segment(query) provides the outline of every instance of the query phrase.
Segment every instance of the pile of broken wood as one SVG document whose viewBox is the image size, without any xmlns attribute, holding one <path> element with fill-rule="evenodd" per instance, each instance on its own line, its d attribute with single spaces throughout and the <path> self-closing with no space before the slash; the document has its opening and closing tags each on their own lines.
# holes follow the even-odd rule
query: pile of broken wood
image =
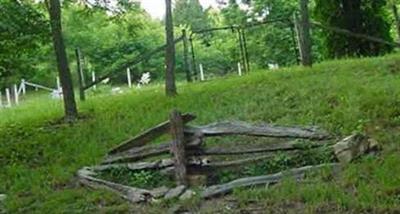
<svg viewBox="0 0 400 214">
<path fill-rule="evenodd" d="M 225 122 L 196 127 L 185 125 L 195 119 L 195 115 L 187 114 L 182 115 L 174 109 L 170 116 L 170 120 L 160 124 L 135 137 L 129 139 L 110 151 L 100 166 L 85 167 L 77 172 L 81 183 L 95 189 L 105 189 L 113 192 L 132 203 L 145 202 L 163 198 L 168 199 L 173 198 L 188 199 L 197 193 L 187 188 L 192 185 L 191 178 L 204 171 L 213 172 L 230 167 L 235 167 L 272 158 L 276 152 L 288 152 L 326 146 L 326 140 L 333 139 L 327 132 L 314 128 L 276 126 L 267 124 L 253 125 L 242 122 Z M 333 169 L 340 169 L 340 163 L 329 163 L 320 165 L 306 166 L 269 175 L 241 178 L 224 184 L 202 187 L 202 191 L 198 193 L 201 198 L 209 198 L 228 193 L 237 187 L 247 187 L 264 184 L 276 184 L 286 177 L 292 177 L 298 180 L 303 179 L 308 172 L 324 168 Z M 173 174 L 177 184 L 175 188 L 160 187 L 152 190 L 137 188 L 97 178 L 98 173 L 114 169 L 128 169 L 134 172 L 138 172 L 142 170 L 158 170 L 163 173 Z M 313 140 L 312 144 L 306 147 L 291 143 L 268 144 L 254 148 L 205 148 L 205 138 L 227 135 L 240 135 L 273 138 L 292 139 L 304 139 Z M 343 163 L 347 163 L 364 154 L 376 149 L 378 145 L 375 140 L 359 134 L 354 134 L 330 146 L 339 161 Z M 230 155 L 236 157 L 245 154 L 251 154 L 251 158 L 243 158 L 238 160 L 224 161 L 210 161 L 204 157 L 211 156 Z M 170 142 L 159 144 L 150 143 L 164 134 L 170 134 L 172 138 Z M 143 160 L 170 154 L 169 158 L 160 158 L 155 161 L 145 161 Z"/>
</svg>

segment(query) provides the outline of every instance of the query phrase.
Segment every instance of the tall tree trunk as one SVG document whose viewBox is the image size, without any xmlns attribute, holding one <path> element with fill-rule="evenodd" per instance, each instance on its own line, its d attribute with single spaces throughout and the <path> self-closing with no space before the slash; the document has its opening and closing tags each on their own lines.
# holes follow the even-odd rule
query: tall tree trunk
<svg viewBox="0 0 400 214">
<path fill-rule="evenodd" d="M 55 52 L 57 61 L 59 75 L 61 83 L 63 94 L 65 117 L 66 121 L 70 122 L 76 119 L 78 114 L 75 100 L 72 81 L 71 77 L 71 73 L 69 69 L 67 56 L 64 43 L 62 34 L 61 17 L 61 6 L 59 0 L 49 0 L 49 10 L 51 27 L 54 47 Z"/>
<path fill-rule="evenodd" d="M 398 35 L 398 40 L 400 40 L 400 17 L 399 17 L 397 5 L 394 2 L 392 5 L 392 9 L 395 20 L 397 33 Z"/>
<path fill-rule="evenodd" d="M 166 17 L 165 21 L 166 37 L 166 42 L 167 44 L 165 56 L 166 72 L 165 79 L 166 77 L 166 92 L 167 96 L 174 96 L 178 93 L 176 92 L 175 77 L 175 72 L 174 74 L 175 66 L 175 48 L 174 37 L 173 26 L 172 9 L 172 5 L 171 0 L 166 0 Z"/>
<path fill-rule="evenodd" d="M 361 0 L 342 0 L 343 6 L 345 25 L 344 28 L 355 33 L 359 33 L 361 34 L 365 33 L 363 30 L 363 24 L 361 6 Z M 350 55 L 354 54 L 358 56 L 362 54 L 363 50 L 363 45 L 365 41 L 353 38 L 349 38 L 347 46 L 349 48 L 346 50 L 346 55 Z"/>
<path fill-rule="evenodd" d="M 312 61 L 312 47 L 310 29 L 309 9 L 308 4 L 309 4 L 309 0 L 300 0 L 299 5 L 300 3 L 300 27 L 299 31 L 300 35 L 300 45 L 301 59 L 303 66 L 312 66 L 313 62 Z"/>
</svg>

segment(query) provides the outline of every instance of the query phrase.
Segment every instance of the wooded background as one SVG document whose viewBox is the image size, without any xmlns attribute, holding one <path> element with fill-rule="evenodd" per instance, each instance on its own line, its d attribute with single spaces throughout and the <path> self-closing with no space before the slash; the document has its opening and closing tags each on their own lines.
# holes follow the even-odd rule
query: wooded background
<svg viewBox="0 0 400 214">
<path fill-rule="evenodd" d="M 119 1 L 118 10 L 113 13 L 107 8 L 97 5 L 87 5 L 85 1 L 65 0 L 62 5 L 62 21 L 64 38 L 71 71 L 76 73 L 75 49 L 79 47 L 84 58 L 84 73 L 89 79 L 91 71 L 96 71 L 99 76 L 131 58 L 150 51 L 165 43 L 164 20 L 155 20 L 141 8 L 139 3 L 132 3 L 123 0 Z M 57 73 L 55 56 L 52 45 L 49 16 L 45 4 L 29 0 L 24 1 L 0 0 L 0 89 L 4 88 L 19 81 L 23 78 L 45 85 L 54 85 Z M 290 20 L 299 9 L 299 0 L 241 0 L 218 1 L 222 9 L 202 8 L 198 0 L 175 0 L 173 4 L 173 13 L 176 38 L 181 35 L 183 27 L 189 33 L 198 30 L 226 26 L 243 26 L 250 23 L 256 23 L 285 18 Z M 391 41 L 397 40 L 397 1 L 373 0 L 312 0 L 309 5 L 311 19 L 315 20 L 327 26 L 337 27 Z M 293 41 L 293 33 L 288 22 L 277 22 L 245 29 L 250 64 L 253 69 L 266 69 L 270 63 L 285 66 L 297 64 L 297 51 Z M 196 63 L 202 63 L 208 75 L 222 75 L 235 71 L 240 60 L 237 34 L 231 30 L 226 30 L 194 36 L 193 40 L 196 53 Z M 313 44 L 312 55 L 315 62 L 329 59 L 346 57 L 373 56 L 384 54 L 393 50 L 390 46 L 350 37 L 319 29 L 313 29 L 311 34 Z M 133 76 L 137 78 L 144 72 L 150 72 L 154 80 L 164 80 L 164 55 L 161 53 L 131 68 Z M 178 80 L 186 79 L 185 75 L 182 42 L 176 46 L 176 72 Z M 126 74 L 122 72 L 110 81 L 116 84 L 126 81 Z M 75 83 L 79 75 L 72 75 Z"/>
</svg>

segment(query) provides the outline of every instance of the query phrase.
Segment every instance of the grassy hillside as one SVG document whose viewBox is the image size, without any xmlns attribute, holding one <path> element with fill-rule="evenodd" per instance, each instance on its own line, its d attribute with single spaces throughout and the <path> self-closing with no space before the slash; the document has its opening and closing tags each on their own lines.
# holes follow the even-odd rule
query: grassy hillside
<svg viewBox="0 0 400 214">
<path fill-rule="evenodd" d="M 168 203 L 160 203 L 145 207 L 133 207 L 108 192 L 92 191 L 78 185 L 74 175 L 79 168 L 95 164 L 101 160 L 106 151 L 128 137 L 167 119 L 169 111 L 175 107 L 182 111 L 195 113 L 199 118 L 193 123 L 201 124 L 229 119 L 290 125 L 317 125 L 339 136 L 349 135 L 354 131 L 362 131 L 375 138 L 383 145 L 383 152 L 377 157 L 366 157 L 346 168 L 338 179 L 321 178 L 299 185 L 289 181 L 275 187 L 250 190 L 238 190 L 230 198 L 239 202 L 234 210 L 247 209 L 252 206 L 271 208 L 277 211 L 334 211 L 339 212 L 350 211 L 382 212 L 400 210 L 400 143 L 400 56 L 393 55 L 380 58 L 326 62 L 311 69 L 292 68 L 271 72 L 259 71 L 244 77 L 232 77 L 205 82 L 179 86 L 179 97 L 172 99 L 165 98 L 163 87 L 154 87 L 140 91 L 134 91 L 116 96 L 105 96 L 89 97 L 87 102 L 78 104 L 84 118 L 75 125 L 58 125 L 58 121 L 62 116 L 62 105 L 57 101 L 49 100 L 42 95 L 15 109 L 0 110 L 0 192 L 8 195 L 5 206 L 12 213 L 57 213 L 124 212 L 132 208 L 137 212 L 158 212 L 172 205 Z M 196 209 L 202 206 L 204 212 L 229 211 L 223 203 L 228 203 L 222 199 L 212 201 L 210 206 L 199 205 L 196 201 L 184 203 Z"/>
</svg>

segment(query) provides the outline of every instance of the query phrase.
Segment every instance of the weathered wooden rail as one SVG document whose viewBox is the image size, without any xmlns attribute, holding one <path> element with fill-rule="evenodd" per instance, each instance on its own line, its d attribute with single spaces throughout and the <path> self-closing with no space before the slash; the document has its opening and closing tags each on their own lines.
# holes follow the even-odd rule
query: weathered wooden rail
<svg viewBox="0 0 400 214">
<path fill-rule="evenodd" d="M 271 159 L 275 156 L 276 152 L 284 152 L 290 155 L 304 150 L 327 146 L 333 150 L 338 160 L 346 163 L 376 147 L 377 143 L 373 139 L 360 135 L 353 135 L 335 144 L 327 144 L 328 140 L 332 141 L 333 137 L 326 132 L 315 127 L 298 127 L 278 126 L 267 124 L 254 125 L 242 122 L 224 122 L 201 126 L 190 126 L 186 124 L 197 118 L 191 114 L 182 114 L 175 110 L 170 114 L 170 119 L 150 129 L 135 137 L 130 138 L 111 150 L 100 165 L 82 168 L 78 173 L 78 177 L 83 184 L 93 188 L 100 188 L 112 191 L 131 202 L 142 202 L 157 198 L 168 198 L 182 196 L 189 196 L 194 192 L 186 189 L 190 184 L 191 177 L 205 172 L 212 173 L 232 167 L 236 167 Z M 127 169 L 132 171 L 149 170 L 158 170 L 162 173 L 174 174 L 177 187 L 172 189 L 164 187 L 151 190 L 147 190 L 126 186 L 97 178 L 97 174 L 111 169 Z M 226 184 L 220 184 L 204 188 L 200 194 L 204 199 L 230 192 L 233 188 L 252 186 L 262 184 L 273 184 L 279 182 L 284 177 L 290 176 L 298 180 L 302 179 L 306 173 L 323 168 L 338 169 L 339 163 L 330 163 L 316 166 L 307 166 L 271 175 L 260 176 L 237 179 Z M 224 136 L 227 135 L 239 135 L 285 139 L 306 139 L 314 141 L 305 145 L 297 142 L 269 143 L 259 145 L 255 148 L 242 148 L 238 146 L 234 148 L 227 148 L 219 146 L 209 148 L 205 146 L 205 138 Z M 156 139 L 165 134 L 170 134 L 172 140 L 159 144 L 150 144 Z M 205 157 L 232 156 L 232 160 L 214 161 Z M 241 155 L 248 155 L 242 159 Z"/>
</svg>

